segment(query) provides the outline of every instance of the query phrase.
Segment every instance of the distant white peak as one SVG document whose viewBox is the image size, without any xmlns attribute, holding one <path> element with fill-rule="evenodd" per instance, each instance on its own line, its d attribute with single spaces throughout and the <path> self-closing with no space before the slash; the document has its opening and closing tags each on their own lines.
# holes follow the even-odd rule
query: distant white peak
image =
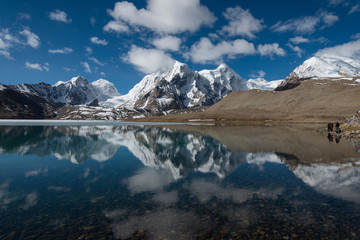
<svg viewBox="0 0 360 240">
<path fill-rule="evenodd" d="M 187 64 L 179 62 L 180 61 L 175 61 L 175 62 L 172 68 L 168 73 L 166 77 L 166 79 L 171 80 L 174 76 L 178 74 L 181 77 L 185 77 L 183 76 L 187 75 L 192 72 L 188 66 Z"/>
<path fill-rule="evenodd" d="M 71 78 L 71 80 L 67 82 L 69 82 L 74 85 L 82 85 L 88 83 L 87 79 L 85 79 L 85 78 L 81 76 L 78 76 L 76 77 Z"/>
<path fill-rule="evenodd" d="M 6 87 L 4 85 L 0 84 L 0 91 L 6 89 Z"/>
<path fill-rule="evenodd" d="M 173 65 L 172 70 L 180 70 L 185 68 L 189 68 L 187 64 L 177 61 L 175 61 Z"/>
<path fill-rule="evenodd" d="M 308 59 L 304 61 L 302 65 L 298 66 L 293 72 L 297 77 L 302 78 L 336 78 L 351 77 L 360 76 L 360 60 L 351 58 L 326 54 L 321 55 L 317 55 Z"/>
<path fill-rule="evenodd" d="M 221 64 L 217 67 L 217 70 L 222 70 L 223 69 L 228 70 L 226 69 L 231 69 L 227 64 L 223 63 Z"/>
<path fill-rule="evenodd" d="M 92 82 L 91 84 L 95 86 L 100 88 L 103 87 L 114 87 L 114 84 L 107 80 L 103 79 L 99 79 L 97 80 Z"/>
<path fill-rule="evenodd" d="M 282 80 L 280 80 L 268 81 L 263 78 L 257 78 L 255 79 L 249 79 L 246 84 L 249 90 L 250 89 L 268 90 L 272 91 L 282 82 Z"/>
<path fill-rule="evenodd" d="M 57 82 L 52 86 L 58 87 L 56 86 L 58 86 L 65 83 L 64 81 L 59 81 Z"/>
<path fill-rule="evenodd" d="M 120 94 L 112 82 L 109 81 L 104 79 L 99 79 L 97 80 L 92 82 L 91 84 L 98 92 L 98 94 L 103 95 L 99 97 L 105 99 L 107 99 L 110 97 L 120 96 Z"/>
</svg>

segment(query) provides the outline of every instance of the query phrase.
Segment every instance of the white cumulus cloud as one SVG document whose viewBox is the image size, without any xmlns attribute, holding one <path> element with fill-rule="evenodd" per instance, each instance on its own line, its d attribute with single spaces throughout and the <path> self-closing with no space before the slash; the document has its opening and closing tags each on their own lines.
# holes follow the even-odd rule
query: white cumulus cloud
<svg viewBox="0 0 360 240">
<path fill-rule="evenodd" d="M 84 67 L 84 71 L 87 73 L 91 73 L 91 69 L 89 64 L 87 63 L 89 62 L 80 62 L 80 64 Z"/>
<path fill-rule="evenodd" d="M 335 15 L 333 14 L 335 13 L 330 13 L 325 11 L 320 13 L 320 17 L 324 24 L 325 25 L 321 28 L 329 27 L 327 26 L 332 26 L 335 22 L 339 21 L 339 17 Z"/>
<path fill-rule="evenodd" d="M 353 41 L 339 45 L 332 47 L 325 48 L 318 51 L 315 55 L 321 55 L 326 54 L 339 56 L 352 58 L 356 58 L 360 59 L 360 39 Z"/>
<path fill-rule="evenodd" d="M 274 43 L 270 44 L 259 44 L 257 48 L 260 55 L 263 56 L 268 56 L 273 57 L 274 55 L 281 56 L 285 56 L 286 54 L 285 50 L 280 47 L 278 43 Z"/>
<path fill-rule="evenodd" d="M 187 31 L 194 32 L 204 25 L 210 25 L 214 23 L 216 19 L 213 13 L 205 6 L 200 3 L 200 0 L 147 0 L 147 8 L 139 9 L 132 3 L 127 1 L 117 2 L 113 10 L 108 10 L 109 15 L 113 17 L 115 21 L 109 22 L 104 28 L 104 30 L 110 30 L 118 32 L 125 31 L 123 26 L 125 23 L 133 26 L 138 26 L 145 27 L 157 32 L 166 33 L 179 33 Z"/>
<path fill-rule="evenodd" d="M 93 53 L 93 49 L 90 47 L 85 47 L 86 56 L 87 55 L 91 55 Z"/>
<path fill-rule="evenodd" d="M 296 44 L 307 43 L 311 41 L 307 38 L 305 38 L 301 36 L 296 36 L 294 37 L 289 39 L 289 41 L 293 43 L 294 44 Z"/>
<path fill-rule="evenodd" d="M 90 19 L 90 23 L 92 26 L 95 25 L 96 21 L 96 18 L 95 17 L 91 17 Z"/>
<path fill-rule="evenodd" d="M 302 57 L 303 50 L 298 46 L 295 46 L 289 43 L 286 45 L 295 52 L 296 52 L 299 57 Z"/>
<path fill-rule="evenodd" d="M 63 11 L 57 9 L 54 11 L 49 13 L 49 19 L 51 20 L 67 23 L 71 23 L 72 21 L 69 17 L 68 19 L 67 13 Z"/>
<path fill-rule="evenodd" d="M 73 71 L 71 68 L 67 67 L 63 67 L 63 70 L 67 72 Z"/>
<path fill-rule="evenodd" d="M 126 57 L 123 59 L 127 62 L 133 65 L 137 69 L 142 72 L 147 74 L 160 71 L 165 71 L 171 68 L 175 61 L 170 55 L 166 54 L 163 50 L 155 49 L 147 49 L 139 47 L 132 45 L 132 46 Z"/>
<path fill-rule="evenodd" d="M 275 32 L 286 32 L 290 31 L 298 33 L 309 34 L 310 34 L 314 32 L 318 29 L 320 29 L 331 26 L 340 19 L 340 18 L 332 13 L 331 13 L 324 11 L 318 11 L 318 13 L 314 16 L 303 16 L 298 18 L 290 19 L 286 21 L 280 21 L 275 24 L 270 28 Z"/>
<path fill-rule="evenodd" d="M 31 15 L 27 13 L 19 13 L 18 16 L 19 19 L 26 20 L 31 20 Z"/>
<path fill-rule="evenodd" d="M 229 24 L 223 27 L 222 31 L 227 33 L 231 36 L 242 36 L 250 38 L 255 38 L 255 33 L 259 32 L 260 31 L 265 27 L 262 23 L 262 20 L 257 19 L 253 17 L 249 10 L 245 10 L 238 6 L 237 7 L 231 8 L 227 8 L 223 14 L 225 18 L 229 21 Z"/>
<path fill-rule="evenodd" d="M 347 0 L 329 0 L 329 5 L 332 6 L 336 6 L 345 2 Z"/>
<path fill-rule="evenodd" d="M 129 32 L 130 29 L 129 28 L 127 25 L 118 20 L 119 21 L 111 21 L 106 24 L 103 28 L 104 31 L 109 32 L 114 32 L 118 33 L 125 32 Z"/>
<path fill-rule="evenodd" d="M 152 43 L 156 48 L 164 50 L 178 51 L 180 47 L 181 41 L 181 39 L 176 37 L 170 36 L 165 36 L 165 37 L 153 39 Z"/>
<path fill-rule="evenodd" d="M 97 58 L 93 57 L 89 57 L 88 59 L 93 62 L 101 66 L 104 66 L 105 64 L 99 61 Z"/>
<path fill-rule="evenodd" d="M 355 35 L 354 33 L 351 37 L 351 39 L 360 39 L 360 33 L 356 33 Z"/>
<path fill-rule="evenodd" d="M 49 63 L 44 63 L 43 68 L 44 70 L 48 72 L 50 70 L 49 67 Z"/>
<path fill-rule="evenodd" d="M 349 12 L 347 13 L 350 15 L 356 12 L 360 12 L 360 4 L 355 4 L 357 5 L 352 6 Z"/>
<path fill-rule="evenodd" d="M 41 71 L 46 70 L 44 71 L 49 71 L 49 65 L 50 64 L 46 63 L 42 65 L 38 63 L 31 63 L 27 61 L 25 63 L 25 67 L 29 69 Z"/>
<path fill-rule="evenodd" d="M 52 54 L 68 54 L 73 52 L 73 49 L 71 48 L 65 47 L 62 49 L 49 49 L 48 52 Z"/>
<path fill-rule="evenodd" d="M 34 48 L 38 48 L 40 44 L 40 39 L 35 33 L 31 32 L 29 28 L 25 28 L 24 30 L 20 32 L 20 34 L 26 37 L 26 41 L 27 45 L 28 45 Z"/>
<path fill-rule="evenodd" d="M 222 62 L 225 57 L 232 58 L 238 55 L 251 55 L 256 53 L 254 45 L 250 43 L 243 39 L 239 39 L 232 41 L 223 41 L 217 44 L 213 44 L 209 38 L 204 37 L 198 42 L 192 45 L 190 51 L 188 55 L 192 60 L 193 62 L 198 63 L 217 63 Z"/>
<path fill-rule="evenodd" d="M 0 34 L 0 55 L 2 55 L 7 58 L 10 59 L 12 58 L 10 52 L 10 50 L 14 45 L 15 44 L 19 43 L 20 41 L 10 33 L 8 29 L 1 29 Z"/>
<path fill-rule="evenodd" d="M 99 39 L 98 37 L 94 36 L 95 37 L 91 37 L 90 40 L 93 44 L 103 45 L 105 46 L 109 43 L 104 39 Z"/>
</svg>

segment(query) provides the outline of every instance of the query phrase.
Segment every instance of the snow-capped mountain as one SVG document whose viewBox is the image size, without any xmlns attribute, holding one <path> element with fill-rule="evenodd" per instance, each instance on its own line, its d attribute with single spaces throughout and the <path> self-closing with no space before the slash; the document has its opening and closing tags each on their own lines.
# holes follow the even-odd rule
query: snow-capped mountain
<svg viewBox="0 0 360 240">
<path fill-rule="evenodd" d="M 293 74 L 297 77 L 301 79 L 314 78 L 336 78 L 351 77 L 360 76 L 360 60 L 349 58 L 343 57 L 324 54 L 320 56 L 315 56 L 307 60 L 293 71 Z"/>
<path fill-rule="evenodd" d="M 84 77 L 78 76 L 79 77 L 74 77 L 70 80 L 66 82 L 58 82 L 53 86 L 56 90 L 58 94 L 55 98 L 55 101 L 64 103 L 68 105 L 80 105 L 84 104 L 97 105 L 94 101 L 98 101 L 98 96 L 95 89 Z"/>
<path fill-rule="evenodd" d="M 248 88 L 249 89 L 269 90 L 271 91 L 275 89 L 282 81 L 283 80 L 280 80 L 268 81 L 263 78 L 258 78 L 254 79 L 249 79 L 246 84 L 246 85 Z"/>
<path fill-rule="evenodd" d="M 44 98 L 49 101 L 53 101 L 53 97 L 56 96 L 56 90 L 49 84 L 41 82 L 42 83 L 34 84 L 24 84 L 10 85 L 6 86 L 11 89 L 19 92 L 33 95 Z"/>
<path fill-rule="evenodd" d="M 70 110 L 77 106 L 84 107 L 85 105 L 95 107 L 101 105 L 102 102 L 110 98 L 115 97 L 120 95 L 113 84 L 106 80 L 102 79 L 90 83 L 84 78 L 80 76 L 71 79 L 65 82 L 60 81 L 53 85 L 41 82 L 42 83 L 34 84 L 0 85 L 0 101 L 2 104 L 0 107 L 0 118 L 15 118 L 19 119 L 26 118 L 55 118 L 59 112 L 68 112 L 67 110 L 61 111 L 60 108 L 64 106 L 70 106 Z M 95 119 L 118 119 L 112 115 L 116 114 L 110 109 L 103 109 L 107 111 L 101 111 L 99 109 L 95 109 L 98 114 Z M 106 113 L 110 111 L 111 112 L 110 116 Z M 91 114 L 90 119 L 94 116 Z"/>
<path fill-rule="evenodd" d="M 94 116 L 93 112 L 98 112 L 96 119 L 118 119 L 131 114 L 137 114 L 145 112 L 155 114 L 174 109 L 185 109 L 203 106 L 210 106 L 224 98 L 232 91 L 243 91 L 251 89 L 272 90 L 276 87 L 277 81 L 269 82 L 263 79 L 253 79 L 246 81 L 233 70 L 225 64 L 220 64 L 217 69 L 211 70 L 193 71 L 185 64 L 176 61 L 173 66 L 168 72 L 162 73 L 155 73 L 146 76 L 130 90 L 128 94 L 121 96 L 115 87 L 114 84 L 106 80 L 102 79 L 90 83 L 84 78 L 80 76 L 74 77 L 68 81 L 60 81 L 53 85 L 44 83 L 34 84 L 1 85 L 0 90 L 10 88 L 22 94 L 33 95 L 39 97 L 56 106 L 72 106 L 60 111 L 61 119 L 71 119 L 75 116 L 79 117 L 75 119 L 90 119 Z M 102 107 L 104 111 L 101 111 L 97 108 L 92 111 L 85 111 L 87 115 L 81 114 L 82 110 L 85 105 L 89 107 Z M 112 111 L 111 116 L 107 116 L 108 109 L 116 109 L 116 113 Z M 58 109 L 53 109 L 53 111 L 58 111 Z"/>
<path fill-rule="evenodd" d="M 283 81 L 276 90 L 283 90 L 292 88 L 297 86 L 300 81 L 312 79 L 342 79 L 351 78 L 355 77 L 360 76 L 360 60 L 356 59 L 338 56 L 324 54 L 322 55 L 317 55 L 303 62 L 303 64 L 294 69 L 294 71 L 286 78 Z"/>
<path fill-rule="evenodd" d="M 104 79 L 99 79 L 97 80 L 92 82 L 91 84 L 95 90 L 97 94 L 99 102 L 102 102 L 107 100 L 107 99 L 115 97 L 120 95 L 114 84 Z"/>
<path fill-rule="evenodd" d="M 102 79 L 90 83 L 84 78 L 80 76 L 73 78 L 66 82 L 60 81 L 53 85 L 47 84 L 42 82 L 37 84 L 27 84 L 9 85 L 10 88 L 16 91 L 23 93 L 31 94 L 40 97 L 44 98 L 48 101 L 61 104 L 68 105 L 79 105 L 92 104 L 97 105 L 97 102 L 104 101 L 110 98 L 120 95 L 113 84 L 106 80 Z"/>
<path fill-rule="evenodd" d="M 103 106 L 122 106 L 131 109 L 141 109 L 153 112 L 159 112 L 174 109 L 180 109 L 212 105 L 223 98 L 232 91 L 248 90 L 246 85 L 246 81 L 225 64 L 221 64 L 218 68 L 213 70 L 192 71 L 185 63 L 175 62 L 171 70 L 166 73 L 156 73 L 146 76 L 125 95 L 113 98 L 105 102 Z"/>
<path fill-rule="evenodd" d="M 34 85 L 26 84 L 17 85 L 17 88 L 13 86 L 9 85 L 0 85 L 0 118 L 5 119 L 43 119 L 52 118 L 56 116 L 56 109 L 60 106 L 50 100 L 51 92 L 51 85 L 42 83 Z M 16 89 L 18 88 L 22 91 Z"/>
<path fill-rule="evenodd" d="M 53 87 L 56 89 L 57 95 L 54 100 L 58 102 L 64 103 L 68 105 L 84 105 L 82 104 L 98 105 L 98 102 L 105 101 L 110 98 L 120 95 L 113 84 L 106 80 L 102 79 L 89 83 L 84 77 L 78 76 L 79 77 L 74 77 L 70 80 L 66 82 L 57 82 Z"/>
</svg>

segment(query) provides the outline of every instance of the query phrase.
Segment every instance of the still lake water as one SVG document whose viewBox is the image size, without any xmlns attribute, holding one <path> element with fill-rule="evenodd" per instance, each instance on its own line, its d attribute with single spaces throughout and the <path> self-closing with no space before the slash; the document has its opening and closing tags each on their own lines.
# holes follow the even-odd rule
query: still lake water
<svg viewBox="0 0 360 240">
<path fill-rule="evenodd" d="M 220 126 L 179 126 L 159 127 L 122 125 L 116 126 L 0 126 L 0 239 L 222 239 L 360 239 L 360 154 L 352 144 L 343 139 L 329 139 L 308 126 Z"/>
</svg>

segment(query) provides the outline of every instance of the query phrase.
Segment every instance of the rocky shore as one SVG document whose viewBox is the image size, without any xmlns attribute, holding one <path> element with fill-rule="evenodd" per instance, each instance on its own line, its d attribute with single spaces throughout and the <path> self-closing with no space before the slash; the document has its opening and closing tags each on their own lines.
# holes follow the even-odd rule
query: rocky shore
<svg viewBox="0 0 360 240">
<path fill-rule="evenodd" d="M 347 120 L 346 122 L 340 123 L 339 130 L 341 131 L 336 131 L 335 127 L 331 132 L 327 127 L 318 130 L 318 132 L 323 133 L 328 133 L 327 137 L 330 142 L 331 142 L 335 141 L 334 140 L 339 143 L 340 139 L 344 139 L 351 143 L 358 152 L 360 152 L 360 124 L 356 123 L 354 123 L 354 121 Z"/>
</svg>

